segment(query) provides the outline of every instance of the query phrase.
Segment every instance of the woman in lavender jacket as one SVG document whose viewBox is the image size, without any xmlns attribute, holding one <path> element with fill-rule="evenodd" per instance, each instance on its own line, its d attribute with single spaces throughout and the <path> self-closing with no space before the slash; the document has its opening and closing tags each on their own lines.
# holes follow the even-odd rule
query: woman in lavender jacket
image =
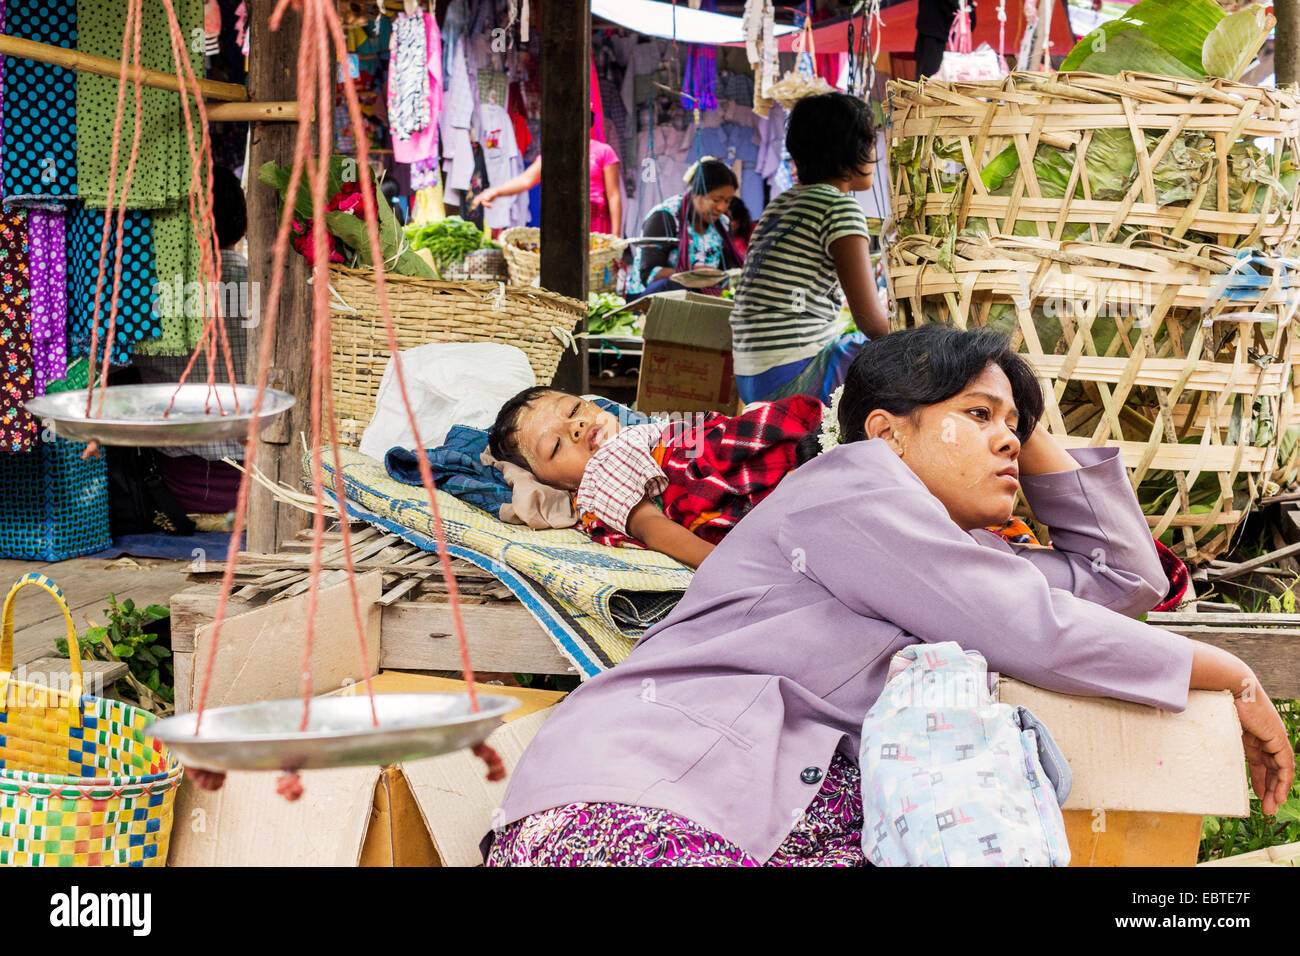
<svg viewBox="0 0 1300 956">
<path fill-rule="evenodd" d="M 1179 712 L 1191 688 L 1228 689 L 1236 696 L 1254 788 L 1268 814 L 1287 798 L 1295 762 L 1281 721 L 1252 671 L 1234 655 L 1134 620 L 1165 596 L 1166 581 L 1146 523 L 1114 448 L 1063 450 L 1039 424 L 1042 396 L 1030 368 L 995 334 L 928 325 L 869 342 L 851 367 L 838 410 L 838 444 L 793 472 L 709 555 L 671 616 L 647 632 L 624 662 L 579 687 L 543 726 L 514 772 L 493 832 L 485 840 L 488 865 L 861 865 L 861 801 L 856 757 L 864 715 L 882 691 L 890 657 L 908 643 L 953 641 L 982 653 L 991 669 L 1060 693 L 1120 698 Z M 1012 545 L 983 528 L 1006 520 L 1019 487 L 1052 534 L 1053 549 Z"/>
</svg>

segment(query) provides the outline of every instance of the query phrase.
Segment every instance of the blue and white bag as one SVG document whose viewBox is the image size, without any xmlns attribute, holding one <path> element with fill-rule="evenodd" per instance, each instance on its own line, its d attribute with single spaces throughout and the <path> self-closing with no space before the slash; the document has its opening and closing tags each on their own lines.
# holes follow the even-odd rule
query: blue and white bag
<svg viewBox="0 0 1300 956">
<path fill-rule="evenodd" d="M 869 861 L 878 866 L 1066 866 L 1070 856 L 1060 807 L 1072 785 L 1068 765 L 1046 728 L 1026 709 L 995 702 L 985 660 L 977 651 L 964 652 L 955 642 L 912 645 L 895 654 L 884 691 L 864 720 L 860 757 L 863 793 L 863 851 Z"/>
</svg>

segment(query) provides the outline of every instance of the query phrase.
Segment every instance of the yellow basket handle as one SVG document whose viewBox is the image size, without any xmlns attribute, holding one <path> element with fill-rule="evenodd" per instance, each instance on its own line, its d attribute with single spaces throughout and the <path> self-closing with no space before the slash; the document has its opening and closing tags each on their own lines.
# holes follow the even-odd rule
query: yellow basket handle
<svg viewBox="0 0 1300 956">
<path fill-rule="evenodd" d="M 51 579 L 38 572 L 31 572 L 17 579 L 5 599 L 0 624 L 0 713 L 4 713 L 8 706 L 9 686 L 12 676 L 14 621 L 14 600 L 18 591 L 29 585 L 35 585 L 44 589 L 57 601 L 66 623 L 70 668 L 72 677 L 70 710 L 78 712 L 83 691 L 83 678 L 79 646 L 72 617 L 61 590 Z"/>
</svg>

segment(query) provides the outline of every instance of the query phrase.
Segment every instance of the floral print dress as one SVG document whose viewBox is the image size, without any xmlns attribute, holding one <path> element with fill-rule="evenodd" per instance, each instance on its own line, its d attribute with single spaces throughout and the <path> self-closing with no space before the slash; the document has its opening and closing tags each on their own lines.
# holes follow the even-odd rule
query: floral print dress
<svg viewBox="0 0 1300 956">
<path fill-rule="evenodd" d="M 0 451 L 23 452 L 30 450 L 36 434 L 36 422 L 23 404 L 36 394 L 31 334 L 28 265 L 27 212 L 21 208 L 4 207 L 0 214 Z"/>
</svg>

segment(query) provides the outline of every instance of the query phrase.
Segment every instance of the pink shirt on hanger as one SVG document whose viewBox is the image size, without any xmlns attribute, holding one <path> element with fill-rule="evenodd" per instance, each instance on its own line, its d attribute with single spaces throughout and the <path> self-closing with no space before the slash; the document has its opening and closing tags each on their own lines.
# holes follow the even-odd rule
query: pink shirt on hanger
<svg viewBox="0 0 1300 956">
<path fill-rule="evenodd" d="M 426 11 L 424 15 L 428 55 L 427 68 L 429 75 L 429 91 L 428 100 L 430 123 L 407 139 L 392 138 L 393 154 L 396 162 L 409 164 L 430 159 L 437 154 L 438 119 L 443 103 L 441 35 L 434 17 Z"/>
</svg>

